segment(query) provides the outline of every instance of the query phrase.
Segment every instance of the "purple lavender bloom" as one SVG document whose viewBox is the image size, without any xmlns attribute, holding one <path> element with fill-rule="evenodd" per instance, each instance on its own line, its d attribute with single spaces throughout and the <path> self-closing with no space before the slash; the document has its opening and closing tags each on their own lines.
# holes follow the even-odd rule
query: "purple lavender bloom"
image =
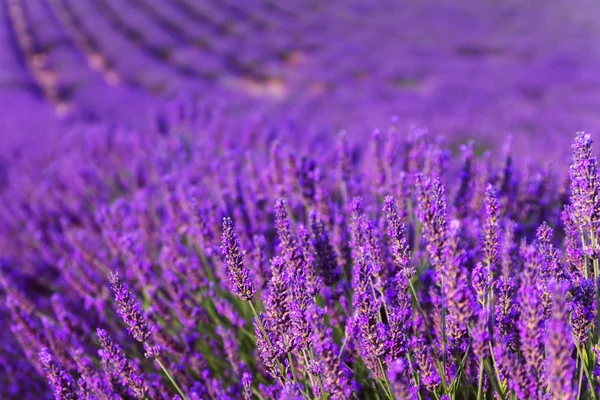
<svg viewBox="0 0 600 400">
<path fill-rule="evenodd" d="M 419 374 L 421 383 L 428 391 L 435 391 L 437 387 L 441 384 L 441 378 L 436 368 L 433 360 L 432 349 L 427 344 L 421 332 L 418 336 L 412 336 L 410 345 L 415 356 L 415 361 L 420 373 Z"/>
<path fill-rule="evenodd" d="M 524 279 L 519 290 L 519 302 L 521 306 L 521 316 L 518 324 L 519 338 L 521 347 L 521 351 L 528 373 L 532 378 L 532 382 L 535 388 L 533 392 L 537 393 L 541 390 L 542 368 L 544 361 L 544 350 L 543 335 L 545 331 L 544 308 L 542 296 L 542 292 L 538 286 L 539 275 L 535 261 L 534 250 L 529 246 L 524 249 L 524 256 L 528 261 L 525 266 Z"/>
<path fill-rule="evenodd" d="M 322 280 L 315 270 L 316 262 L 313 241 L 310 232 L 302 224 L 298 229 L 298 236 L 300 249 L 302 254 L 297 254 L 293 261 L 296 266 L 296 270 L 292 277 L 302 276 L 304 285 L 308 293 L 311 297 L 316 295 L 321 291 L 322 285 Z"/>
<path fill-rule="evenodd" d="M 565 244 L 564 249 L 566 266 L 566 270 L 570 275 L 579 279 L 583 279 L 589 275 L 589 271 L 586 271 L 586 266 L 584 254 L 582 247 L 581 236 L 580 231 L 575 218 L 573 206 L 566 206 L 562 214 L 562 220 L 565 231 Z"/>
<path fill-rule="evenodd" d="M 417 388 L 415 388 L 410 378 L 409 363 L 404 359 L 397 359 L 389 365 L 387 376 L 391 386 L 394 396 L 398 399 L 414 400 L 418 399 L 417 392 Z"/>
<path fill-rule="evenodd" d="M 161 352 L 161 346 L 157 344 L 151 344 L 147 342 L 144 342 L 144 351 L 145 349 L 144 355 L 146 358 L 155 360 L 156 359 L 160 356 Z"/>
<path fill-rule="evenodd" d="M 496 193 L 492 185 L 487 185 L 485 197 L 485 219 L 483 229 L 483 251 L 486 261 L 494 275 L 498 272 L 500 251 L 500 210 Z"/>
<path fill-rule="evenodd" d="M 517 323 L 519 316 L 519 312 L 516 305 L 515 300 L 516 287 L 513 278 L 500 277 L 496 285 L 496 298 L 494 308 L 495 333 L 505 346 L 513 351 L 517 351 L 518 345 L 518 340 Z"/>
<path fill-rule="evenodd" d="M 323 221 L 317 213 L 311 213 L 310 218 L 313 241 L 315 260 L 315 267 L 323 279 L 323 281 L 327 286 L 331 286 L 339 280 L 341 275 L 337 264 L 337 255 L 330 241 L 328 232 Z"/>
<path fill-rule="evenodd" d="M 355 323 L 357 327 L 358 335 L 358 341 L 361 351 L 361 355 L 367 366 L 375 377 L 380 377 L 382 373 L 380 369 L 379 363 L 386 358 L 387 344 L 388 340 L 388 327 L 382 322 L 378 320 L 374 309 L 369 313 L 359 313 L 355 316 L 356 320 Z"/>
<path fill-rule="evenodd" d="M 312 331 L 308 315 L 311 305 L 315 303 L 307 286 L 306 279 L 302 274 L 297 274 L 288 282 L 291 289 L 290 315 L 291 319 L 291 334 L 293 343 L 300 349 L 307 349 L 310 345 L 310 337 Z"/>
<path fill-rule="evenodd" d="M 595 289 L 593 280 L 583 280 L 571 289 L 572 294 L 571 313 L 571 322 L 574 340 L 578 346 L 583 346 L 587 343 L 590 333 L 595 325 L 596 317 Z"/>
<path fill-rule="evenodd" d="M 151 331 L 143 314 L 142 308 L 121 278 L 117 269 L 114 274 L 110 274 L 109 277 L 110 284 L 118 307 L 117 312 L 128 326 L 129 333 L 139 342 L 144 342 L 150 337 Z"/>
<path fill-rule="evenodd" d="M 333 340 L 331 328 L 327 328 L 324 324 L 323 319 L 324 311 L 314 305 L 310 312 L 310 319 L 313 330 L 311 338 L 317 362 L 320 364 L 324 389 L 329 395 L 332 400 L 345 400 L 351 398 L 356 390 L 355 383 L 352 372 L 342 361 L 339 356 L 340 352 L 338 347 Z"/>
<path fill-rule="evenodd" d="M 353 258 L 355 259 L 355 265 L 360 260 L 367 260 L 370 265 L 371 272 L 374 276 L 369 278 L 374 286 L 379 292 L 383 292 L 390 274 L 383 259 L 375 226 L 364 214 L 364 206 L 362 198 L 354 198 L 350 205 L 350 211 L 352 219 L 351 229 Z M 354 279 L 357 279 L 355 274 Z"/>
<path fill-rule="evenodd" d="M 444 285 L 442 289 L 444 293 L 444 305 L 447 309 L 446 320 L 446 335 L 448 342 L 447 350 L 458 360 L 466 350 L 468 345 L 468 326 L 473 314 L 472 305 L 474 300 L 469 283 L 469 274 L 466 267 L 467 255 L 460 238 L 460 231 L 461 225 L 458 220 L 452 220 L 449 227 L 448 240 L 445 253 L 446 267 L 443 271 L 444 281 Z"/>
<path fill-rule="evenodd" d="M 296 245 L 293 233 L 292 234 L 291 225 L 288 213 L 286 201 L 281 197 L 277 202 L 275 208 L 275 225 L 280 242 L 280 248 L 284 258 L 289 259 L 294 252 Z"/>
<path fill-rule="evenodd" d="M 280 356 L 284 353 L 275 340 L 275 337 L 271 331 L 267 323 L 267 320 L 263 314 L 258 315 L 259 320 L 254 320 L 254 329 L 256 340 L 256 346 L 261 359 L 271 376 L 276 377 L 281 376 L 281 372 L 277 366 L 277 362 Z"/>
<path fill-rule="evenodd" d="M 287 383 L 283 388 L 278 398 L 278 400 L 302 400 L 303 398 L 299 389 L 298 384 L 291 383 Z"/>
<path fill-rule="evenodd" d="M 259 289 L 265 289 L 270 278 L 270 270 L 268 267 L 268 262 L 266 254 L 267 250 L 267 242 L 264 235 L 260 234 L 255 234 L 252 238 L 252 249 L 249 254 L 250 258 L 250 266 L 253 277 L 256 281 Z"/>
<path fill-rule="evenodd" d="M 188 191 L 187 196 L 187 201 L 183 202 L 184 209 L 186 212 L 189 220 L 190 232 L 196 239 L 201 250 L 209 257 L 213 256 L 215 245 L 215 234 L 210 225 L 210 208 L 205 205 L 201 205 L 199 197 L 196 189 L 193 185 Z"/>
<path fill-rule="evenodd" d="M 408 340 L 410 330 L 412 322 L 412 310 L 411 297 L 407 289 L 408 285 L 403 277 L 399 277 L 394 281 L 397 288 L 394 298 L 388 298 L 386 302 L 388 304 L 386 309 L 388 313 L 387 316 L 387 338 L 386 361 L 390 362 L 398 358 L 403 357 L 407 354 Z"/>
<path fill-rule="evenodd" d="M 276 257 L 271 260 L 271 278 L 268 284 L 268 293 L 265 306 L 267 317 L 274 334 L 282 335 L 290 328 L 290 296 L 288 288 L 288 278 L 285 273 L 285 260 L 280 257 Z"/>
<path fill-rule="evenodd" d="M 242 383 L 244 391 L 243 392 L 244 400 L 251 400 L 253 399 L 252 388 L 252 383 L 253 379 L 251 374 L 245 371 L 242 375 Z"/>
<path fill-rule="evenodd" d="M 477 263 L 472 272 L 472 282 L 478 302 L 482 305 L 485 303 L 487 295 L 493 283 L 489 268 L 480 263 Z"/>
<path fill-rule="evenodd" d="M 454 205 L 457 211 L 457 218 L 462 219 L 468 215 L 470 208 L 471 198 L 473 194 L 473 183 L 475 170 L 474 165 L 474 141 L 470 141 L 466 144 L 461 146 L 462 167 L 459 173 L 460 184 L 454 199 Z"/>
<path fill-rule="evenodd" d="M 415 268 L 411 264 L 411 256 L 406 234 L 406 230 L 403 222 L 401 221 L 396 204 L 393 197 L 389 196 L 385 198 L 384 209 L 386 216 L 388 228 L 387 233 L 391 243 L 394 266 L 398 272 L 402 274 L 407 279 L 411 279 L 415 273 Z"/>
<path fill-rule="evenodd" d="M 227 274 L 229 278 L 230 284 L 233 292 L 242 299 L 247 301 L 251 301 L 256 291 L 254 284 L 250 278 L 248 269 L 244 264 L 244 259 L 245 253 L 242 249 L 231 218 L 223 218 L 222 246 L 221 247 L 225 262 Z"/>
<path fill-rule="evenodd" d="M 570 168 L 571 190 L 571 202 L 573 206 L 573 213 L 577 222 L 577 225 L 584 229 L 594 233 L 600 228 L 600 203 L 598 200 L 600 197 L 600 178 L 598 172 L 597 158 L 593 156 L 591 135 L 582 132 L 578 132 L 572 147 L 573 149 L 573 162 Z"/>
<path fill-rule="evenodd" d="M 137 373 L 121 349 L 110 337 L 103 329 L 97 329 L 97 333 L 102 349 L 98 352 L 103 361 L 112 365 L 118 377 L 132 389 L 137 399 L 142 399 L 148 395 L 149 391 L 144 377 Z"/>
<path fill-rule="evenodd" d="M 537 250 L 540 256 L 541 270 L 543 279 L 548 279 L 552 278 L 560 280 L 566 279 L 566 276 L 560 265 L 561 255 L 552 243 L 553 231 L 544 221 L 537 230 L 537 238 L 538 242 L 537 246 Z"/>
<path fill-rule="evenodd" d="M 436 270 L 442 268 L 443 264 L 443 253 L 447 237 L 447 217 L 445 188 L 437 178 L 428 178 L 418 174 L 416 183 L 418 207 L 418 216 L 423 228 L 423 237 L 426 241 L 428 250 L 432 264 Z"/>
<path fill-rule="evenodd" d="M 552 313 L 547 323 L 547 333 L 545 343 L 545 347 L 547 356 L 545 374 L 549 394 L 552 399 L 566 400 L 575 399 L 577 396 L 577 390 L 573 382 L 576 371 L 575 360 L 571 359 L 574 349 L 574 345 L 572 337 L 572 330 L 569 323 L 569 313 L 566 300 L 567 292 L 567 284 L 552 282 L 552 296 L 554 301 L 552 309 Z"/>
<path fill-rule="evenodd" d="M 77 365 L 77 369 L 80 376 L 78 380 L 78 385 L 81 387 L 84 383 L 86 388 L 91 391 L 103 396 L 110 395 L 111 391 L 107 382 L 102 377 L 94 367 L 93 363 L 88 357 L 84 355 L 82 350 L 79 349 L 72 352 L 72 355 Z"/>
<path fill-rule="evenodd" d="M 53 389 L 54 395 L 57 400 L 74 400 L 78 398 L 78 394 L 72 376 L 69 375 L 61 364 L 55 360 L 47 348 L 43 348 L 39 355 L 40 362 L 44 369 L 47 377 Z"/>
<path fill-rule="evenodd" d="M 314 199 L 317 185 L 320 179 L 320 173 L 314 160 L 307 157 L 302 157 L 297 173 L 298 184 L 301 190 L 301 194 L 305 201 L 311 204 Z"/>
</svg>

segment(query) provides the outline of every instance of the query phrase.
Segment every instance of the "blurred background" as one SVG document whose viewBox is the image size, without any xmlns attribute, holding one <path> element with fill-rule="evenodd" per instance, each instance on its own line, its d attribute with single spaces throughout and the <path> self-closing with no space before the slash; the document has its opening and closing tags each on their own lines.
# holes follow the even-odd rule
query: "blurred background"
<svg viewBox="0 0 600 400">
<path fill-rule="evenodd" d="M 225 107 L 241 115 L 261 115 L 273 120 L 291 119 L 302 129 L 346 130 L 353 136 L 369 133 L 372 128 L 387 126 L 394 115 L 401 126 L 417 125 L 457 142 L 472 138 L 493 151 L 509 134 L 514 136 L 516 153 L 564 158 L 576 130 L 595 132 L 600 112 L 600 22 L 600 3 L 594 0 L 463 0 L 445 3 L 435 0 L 325 0 L 2 0 L 0 11 L 0 146 L 3 152 L 21 150 L 83 122 L 138 127 L 148 124 L 150 114 L 178 95 Z"/>
</svg>

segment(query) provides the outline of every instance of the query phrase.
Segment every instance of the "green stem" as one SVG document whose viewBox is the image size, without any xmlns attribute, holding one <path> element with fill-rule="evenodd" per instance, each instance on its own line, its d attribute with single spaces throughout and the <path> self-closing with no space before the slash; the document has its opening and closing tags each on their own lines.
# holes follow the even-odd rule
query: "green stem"
<svg viewBox="0 0 600 400">
<path fill-rule="evenodd" d="M 412 354 L 412 353 L 409 348 L 408 351 L 407 358 L 415 386 L 417 389 L 417 395 L 419 400 L 422 400 L 422 398 L 419 390 L 418 389 L 420 385 L 417 372 L 415 370 L 413 365 Z"/>
<path fill-rule="evenodd" d="M 584 258 L 584 264 L 585 268 L 584 273 L 585 279 L 588 279 L 589 277 L 588 259 L 585 255 Z M 583 233 L 583 230 L 580 229 L 580 234 L 582 246 L 582 249 L 585 250 L 586 245 L 585 241 L 585 237 Z"/>
<path fill-rule="evenodd" d="M 264 400 L 264 399 L 260 393 L 259 391 L 254 388 L 252 388 L 252 391 L 256 397 L 260 400 Z"/>
<path fill-rule="evenodd" d="M 338 356 L 338 359 L 341 359 L 342 356 L 346 345 L 348 340 L 348 337 L 346 336 L 345 335 L 344 340 L 340 349 L 340 352 Z"/>
<path fill-rule="evenodd" d="M 392 400 L 394 400 L 394 398 L 389 381 L 385 372 L 385 369 L 382 362 L 380 358 L 378 357 L 377 359 L 379 367 L 381 371 L 383 378 L 384 385 L 383 386 L 387 396 Z"/>
<path fill-rule="evenodd" d="M 187 398 L 179 386 L 162 363 L 160 359 L 156 358 L 156 361 L 162 370 L 171 382 L 183 400 L 187 400 Z"/>
<path fill-rule="evenodd" d="M 596 396 L 594 384 L 594 380 L 589 371 L 587 367 L 585 359 L 581 350 L 577 344 L 575 345 L 577 352 L 578 355 L 581 360 L 584 367 L 584 372 L 588 381 L 589 387 L 590 385 L 590 389 L 591 399 L 596 400 Z"/>
<path fill-rule="evenodd" d="M 297 379 L 295 369 L 293 363 L 292 355 L 289 351 L 287 354 L 290 367 L 292 374 L 292 376 L 295 384 L 297 381 Z"/>
<path fill-rule="evenodd" d="M 446 312 L 444 302 L 444 279 L 442 274 L 441 278 L 441 291 L 442 325 L 442 363 L 444 376 L 446 371 Z"/>
<path fill-rule="evenodd" d="M 478 375 L 478 383 L 477 396 L 477 400 L 481 400 L 482 398 L 483 378 L 483 374 L 484 370 L 483 366 L 483 362 L 481 362 L 480 365 Z"/>
<path fill-rule="evenodd" d="M 583 373 L 584 367 L 583 360 L 580 360 L 581 364 L 580 365 L 579 377 L 578 382 L 578 386 L 577 399 L 579 399 L 581 398 L 581 394 L 583 382 Z"/>
<path fill-rule="evenodd" d="M 493 371 L 501 391 L 500 396 L 505 399 L 506 394 L 505 389 L 502 385 L 502 381 L 500 379 L 500 374 L 498 370 L 497 364 L 494 353 L 493 348 L 492 342 L 490 340 L 489 344 L 491 360 L 492 369 Z"/>
</svg>

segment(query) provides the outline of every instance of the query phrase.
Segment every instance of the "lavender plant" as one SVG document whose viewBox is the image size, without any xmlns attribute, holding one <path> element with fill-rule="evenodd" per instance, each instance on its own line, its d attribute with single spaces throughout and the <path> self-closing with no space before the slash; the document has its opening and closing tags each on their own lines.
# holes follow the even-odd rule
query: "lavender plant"
<svg viewBox="0 0 600 400">
<path fill-rule="evenodd" d="M 101 135 L 81 139 L 80 146 L 66 143 L 56 162 L 34 173 L 17 167 L 0 195 L 1 321 L 8 329 L 0 331 L 0 397 L 30 399 L 331 399 L 596 399 L 600 391 L 599 336 L 600 180 L 589 134 L 578 133 L 573 148 L 573 161 L 568 175 L 551 174 L 542 166 L 520 170 L 510 155 L 498 160 L 488 154 L 478 155 L 470 142 L 455 161 L 439 142 L 421 131 L 372 135 L 371 146 L 351 145 L 343 135 L 342 146 L 325 147 L 322 154 L 310 153 L 285 133 L 274 139 L 272 129 L 254 130 L 238 138 L 214 135 L 226 128 L 217 117 L 197 115 L 170 121 L 167 129 L 112 134 L 110 142 Z"/>
</svg>

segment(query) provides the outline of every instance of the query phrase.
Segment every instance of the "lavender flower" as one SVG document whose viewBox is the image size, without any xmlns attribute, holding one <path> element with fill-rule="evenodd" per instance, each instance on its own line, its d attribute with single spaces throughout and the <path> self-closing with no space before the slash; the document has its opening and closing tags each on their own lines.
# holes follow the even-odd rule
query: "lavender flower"
<svg viewBox="0 0 600 400">
<path fill-rule="evenodd" d="M 97 333 L 102 349 L 98 352 L 102 360 L 112 365 L 118 377 L 132 389 L 136 398 L 141 399 L 149 395 L 149 391 L 147 385 L 143 376 L 138 374 L 124 354 L 122 350 L 108 335 L 103 329 L 97 329 Z"/>
<path fill-rule="evenodd" d="M 465 265 L 467 260 L 467 255 L 460 237 L 460 222 L 457 220 L 452 220 L 449 227 L 448 240 L 445 253 L 446 267 L 443 272 L 444 280 L 444 285 L 442 289 L 444 293 L 444 305 L 447 309 L 446 320 L 446 335 L 448 342 L 447 350 L 457 359 L 466 351 L 469 342 L 468 333 L 468 326 L 473 315 L 472 304 L 474 300 L 472 295 L 472 291 L 469 285 L 469 274 Z"/>
<path fill-rule="evenodd" d="M 316 269 L 323 279 L 323 281 L 327 286 L 331 286 L 339 280 L 340 276 L 340 272 L 337 263 L 337 256 L 335 250 L 331 244 L 328 233 L 323 222 L 318 214 L 312 213 L 310 217 L 313 240 L 313 244 L 315 251 L 315 259 Z"/>
<path fill-rule="evenodd" d="M 252 392 L 252 376 L 250 373 L 244 372 L 242 376 L 242 383 L 244 390 L 243 394 L 244 396 L 244 400 L 252 400 L 253 397 Z"/>
<path fill-rule="evenodd" d="M 118 307 L 117 312 L 128 326 L 128 331 L 137 341 L 144 342 L 150 337 L 151 331 L 143 314 L 142 308 L 121 278 L 120 278 L 118 270 L 114 274 L 110 274 L 109 277 L 110 284 Z"/>
<path fill-rule="evenodd" d="M 351 398 L 356 389 L 351 370 L 347 366 L 343 364 L 339 357 L 339 349 L 332 338 L 332 332 L 330 328 L 326 328 L 323 322 L 323 311 L 315 305 L 310 311 L 311 321 L 313 332 L 311 337 L 316 358 L 318 361 L 323 372 L 322 377 L 324 388 L 332 400 L 342 400 Z"/>
<path fill-rule="evenodd" d="M 574 211 L 571 206 L 566 206 L 562 214 L 562 219 L 565 229 L 565 249 L 566 269 L 570 275 L 582 279 L 588 276 L 589 272 L 586 269 L 586 265 L 583 252 L 579 228 L 575 219 Z"/>
<path fill-rule="evenodd" d="M 224 218 L 223 223 L 222 244 L 221 248 L 225 261 L 226 269 L 233 292 L 242 299 L 247 301 L 251 301 L 256 291 L 254 284 L 250 278 L 248 269 L 244 264 L 244 259 L 245 251 L 242 250 L 231 218 Z"/>
<path fill-rule="evenodd" d="M 587 342 L 590 332 L 595 325 L 596 317 L 595 288 L 592 280 L 584 280 L 571 289 L 573 295 L 571 307 L 571 321 L 574 340 L 578 346 L 584 346 Z"/>
<path fill-rule="evenodd" d="M 532 381 L 535 387 L 534 392 L 539 394 L 540 387 L 542 368 L 544 361 L 544 350 L 543 335 L 545 331 L 544 308 L 542 296 L 542 292 L 538 286 L 538 272 L 535 264 L 530 264 L 534 260 L 532 247 L 525 248 L 525 258 L 529 260 L 526 266 L 525 276 L 519 291 L 519 299 L 521 306 L 521 316 L 518 324 L 519 336 L 521 347 L 521 351 L 528 373 L 532 377 Z"/>
<path fill-rule="evenodd" d="M 597 201 L 600 197 L 600 183 L 596 158 L 593 156 L 592 147 L 592 140 L 590 135 L 583 132 L 578 132 L 572 147 L 573 149 L 573 162 L 570 167 L 571 191 L 571 201 L 573 205 L 573 213 L 579 226 L 585 230 L 596 232 L 600 226 L 600 202 Z"/>
<path fill-rule="evenodd" d="M 291 224 L 289 218 L 286 201 L 282 198 L 277 201 L 275 208 L 276 228 L 280 241 L 280 248 L 285 258 L 289 258 L 293 253 L 296 246 L 293 234 L 291 230 Z"/>
<path fill-rule="evenodd" d="M 391 385 L 394 396 L 399 399 L 414 400 L 418 398 L 416 389 L 410 379 L 410 374 L 408 362 L 404 359 L 398 359 L 390 364 L 387 375 Z"/>
<path fill-rule="evenodd" d="M 277 364 L 279 357 L 283 354 L 283 350 L 279 346 L 275 340 L 275 336 L 274 336 L 266 323 L 267 321 L 264 315 L 260 314 L 259 313 L 258 318 L 254 323 L 254 329 L 256 340 L 256 346 L 263 363 L 267 368 L 271 376 L 276 377 L 280 376 L 281 372 L 278 368 Z"/>
<path fill-rule="evenodd" d="M 495 327 L 495 331 L 498 337 L 503 343 L 508 348 L 516 352 L 518 347 L 518 340 L 517 323 L 519 316 L 519 312 L 515 303 L 515 296 L 516 288 L 513 278 L 500 277 L 496 285 L 497 291 L 496 300 L 494 305 L 495 309 L 494 313 Z"/>
<path fill-rule="evenodd" d="M 39 355 L 40 361 L 45 371 L 49 381 L 53 387 L 55 398 L 58 400 L 74 400 L 78 398 L 76 387 L 72 377 L 67 373 L 62 365 L 54 359 L 47 348 L 43 348 Z"/>
<path fill-rule="evenodd" d="M 483 243 L 483 252 L 490 269 L 496 274 L 499 266 L 500 246 L 500 211 L 498 202 L 494 188 L 490 185 L 486 188 L 485 203 L 485 219 L 483 231 L 484 232 Z"/>
<path fill-rule="evenodd" d="M 546 279 L 552 278 L 560 280 L 566 279 L 566 276 L 562 270 L 560 264 L 560 255 L 552 242 L 553 231 L 545 221 L 538 229 L 537 234 L 538 243 L 537 248 L 540 257 L 542 277 Z"/>
<path fill-rule="evenodd" d="M 462 166 L 459 175 L 460 184 L 454 199 L 454 205 L 457 210 L 457 217 L 461 219 L 468 215 L 471 198 L 473 194 L 474 166 L 474 142 L 471 141 L 466 144 L 461 146 Z"/>
<path fill-rule="evenodd" d="M 569 316 L 566 299 L 567 291 L 567 287 L 566 283 L 558 283 L 552 282 L 552 293 L 554 301 L 551 316 L 547 323 L 547 334 L 545 343 L 545 347 L 547 356 L 545 373 L 549 393 L 551 398 L 564 400 L 571 399 L 575 399 L 577 395 L 577 390 L 573 381 L 576 372 L 575 363 L 572 357 L 574 346 L 571 329 L 568 322 Z"/>
<path fill-rule="evenodd" d="M 297 384 L 289 383 L 287 383 L 283 388 L 278 398 L 280 400 L 302 400 L 303 398 L 301 394 Z"/>
<path fill-rule="evenodd" d="M 397 207 L 392 196 L 385 197 L 384 210 L 386 215 L 388 228 L 387 233 L 391 242 L 394 267 L 407 279 L 411 279 L 415 272 L 414 266 L 411 265 L 410 256 L 411 258 L 408 242 L 406 236 L 406 229 L 399 216 Z"/>
<path fill-rule="evenodd" d="M 423 228 L 423 236 L 427 243 L 427 247 L 431 260 L 432 265 L 437 269 L 442 268 L 443 264 L 443 254 L 447 232 L 447 217 L 445 189 L 441 182 L 436 178 L 427 178 L 422 175 L 418 175 L 416 186 L 417 190 L 418 212 L 418 216 Z"/>
<path fill-rule="evenodd" d="M 227 117 L 219 111 L 176 101 L 168 109 L 159 132 L 98 129 L 84 135 L 61 135 L 40 161 L 4 151 L 0 163 L 0 322 L 9 328 L 0 332 L 0 398 L 44 399 L 52 397 L 86 399 L 268 399 L 310 397 L 323 399 L 378 398 L 470 398 L 477 387 L 481 397 L 528 399 L 590 397 L 600 378 L 594 266 L 600 257 L 597 165 L 588 135 L 577 134 L 570 180 L 533 161 L 523 170 L 515 152 L 478 154 L 473 142 L 462 147 L 459 163 L 451 163 L 445 143 L 415 129 L 405 136 L 396 125 L 374 134 L 371 153 L 359 134 L 337 154 L 328 131 L 299 131 L 294 120 L 282 127 Z M 31 19 L 37 9 L 12 0 L 7 17 L 15 37 L 25 38 L 30 24 L 32 44 L 46 40 Z M 270 3 L 258 19 L 243 6 L 229 4 L 215 10 L 223 20 L 243 20 L 260 31 L 262 17 L 295 13 L 288 5 Z M 229 61 L 244 79 L 230 82 L 242 90 L 261 90 L 273 77 L 252 75 L 236 56 Z M 81 41 L 92 46 L 64 1 L 51 1 L 53 11 Z M 173 6 L 229 38 L 229 26 L 178 3 Z M 115 30 L 126 30 L 119 15 L 105 2 L 97 2 Z M 173 17 L 144 8 L 143 12 L 166 28 Z M 202 46 L 185 28 L 174 35 Z M 119 269 L 123 274 L 110 274 L 110 289 L 103 286 L 101 277 Z M 217 232 L 222 233 L 222 256 L 215 253 Z M 450 201 L 443 184 L 457 182 Z M 128 33 L 138 45 L 148 38 Z M 108 305 L 113 294 L 116 314 Z M 170 63 L 179 59 L 163 53 Z"/>
<path fill-rule="evenodd" d="M 268 285 L 268 294 L 265 305 L 268 318 L 274 334 L 284 334 L 288 329 L 290 325 L 290 295 L 288 289 L 288 278 L 285 274 L 285 262 L 283 258 L 279 257 L 274 257 L 271 262 L 271 278 Z"/>
</svg>

